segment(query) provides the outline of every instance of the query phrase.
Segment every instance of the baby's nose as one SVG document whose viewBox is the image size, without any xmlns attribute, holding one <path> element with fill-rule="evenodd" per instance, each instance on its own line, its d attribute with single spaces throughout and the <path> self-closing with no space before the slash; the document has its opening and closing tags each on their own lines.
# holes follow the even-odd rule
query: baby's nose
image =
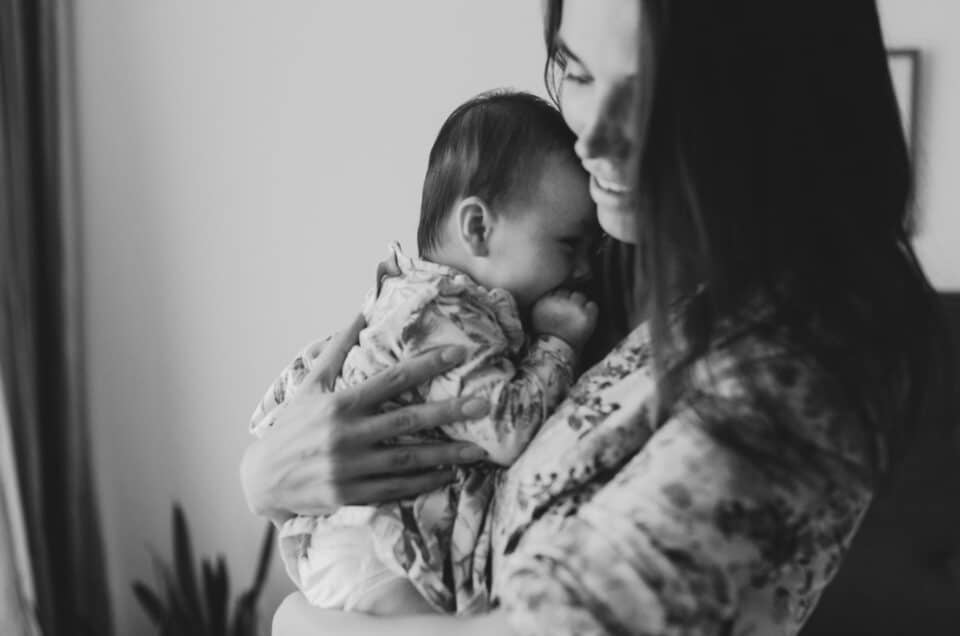
<svg viewBox="0 0 960 636">
<path fill-rule="evenodd" d="M 568 286 L 575 290 L 582 291 L 586 291 L 592 281 L 592 270 L 590 260 L 585 257 L 579 257 L 572 273 Z"/>
</svg>

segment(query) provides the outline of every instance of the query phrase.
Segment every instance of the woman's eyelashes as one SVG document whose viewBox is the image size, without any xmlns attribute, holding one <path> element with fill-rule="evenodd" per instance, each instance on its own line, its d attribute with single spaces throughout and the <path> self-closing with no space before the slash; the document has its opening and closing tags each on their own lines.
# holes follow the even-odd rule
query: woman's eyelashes
<svg viewBox="0 0 960 636">
<path fill-rule="evenodd" d="M 589 84 L 592 80 L 592 78 L 588 72 L 577 65 L 571 64 L 566 64 L 562 69 L 562 80 L 565 82 L 569 82 L 575 84 L 584 85 Z"/>
<path fill-rule="evenodd" d="M 561 43 L 556 54 L 556 63 L 561 72 L 561 81 L 577 84 L 586 84 L 592 81 L 593 78 L 580 61 Z"/>
</svg>

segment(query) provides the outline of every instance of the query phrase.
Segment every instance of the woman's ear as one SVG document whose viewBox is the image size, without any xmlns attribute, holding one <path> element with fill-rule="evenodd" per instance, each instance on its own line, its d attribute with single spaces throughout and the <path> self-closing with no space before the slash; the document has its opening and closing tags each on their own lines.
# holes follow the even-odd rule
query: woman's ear
<svg viewBox="0 0 960 636">
<path fill-rule="evenodd" d="M 471 254 L 476 257 L 486 257 L 489 253 L 489 239 L 494 227 L 496 220 L 488 205 L 481 199 L 477 197 L 467 197 L 458 203 L 455 215 L 457 222 L 458 237 Z"/>
</svg>

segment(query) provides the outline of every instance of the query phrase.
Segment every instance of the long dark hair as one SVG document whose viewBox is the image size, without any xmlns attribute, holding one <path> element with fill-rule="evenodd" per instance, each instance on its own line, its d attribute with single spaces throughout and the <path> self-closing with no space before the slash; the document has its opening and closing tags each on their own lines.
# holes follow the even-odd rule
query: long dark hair
<svg viewBox="0 0 960 636">
<path fill-rule="evenodd" d="M 642 10 L 639 91 L 644 91 L 638 183 L 644 199 L 639 209 L 645 234 L 638 248 L 620 244 L 611 248 L 605 280 L 619 281 L 619 299 L 636 297 L 636 282 L 641 279 L 665 404 L 682 389 L 684 365 L 667 363 L 674 342 L 668 324 L 670 266 L 704 285 L 683 315 L 684 360 L 693 360 L 709 348 L 720 325 L 760 292 L 772 301 L 766 326 L 785 330 L 820 362 L 864 418 L 878 439 L 877 474 L 901 458 L 945 361 L 937 356 L 946 349 L 937 298 L 914 254 L 906 228 L 912 200 L 912 170 L 895 100 L 874 0 L 853 0 L 794 3 L 753 0 L 701 1 L 639 0 Z M 563 0 L 545 2 L 546 83 L 555 100 L 562 57 L 558 56 L 557 35 L 562 19 Z M 608 297 L 604 307 L 623 307 L 623 301 Z"/>
</svg>

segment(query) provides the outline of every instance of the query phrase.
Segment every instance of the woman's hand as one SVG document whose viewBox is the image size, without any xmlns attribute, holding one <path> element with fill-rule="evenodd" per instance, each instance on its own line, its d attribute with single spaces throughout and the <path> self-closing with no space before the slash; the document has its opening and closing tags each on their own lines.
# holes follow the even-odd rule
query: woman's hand
<svg viewBox="0 0 960 636">
<path fill-rule="evenodd" d="M 348 351 L 355 343 L 365 323 L 360 315 L 348 329 L 333 337 L 314 362 L 312 369 L 279 414 L 271 432 L 249 445 L 241 464 L 241 481 L 252 512 L 279 522 L 296 514 L 313 515 L 328 513 L 343 505 L 382 502 L 419 494 L 439 487 L 453 480 L 453 465 L 475 462 L 486 457 L 483 449 L 469 443 L 457 442 L 380 447 L 378 443 L 395 437 L 485 415 L 490 405 L 484 400 L 465 398 L 405 407 L 377 415 L 379 405 L 461 363 L 466 352 L 460 347 L 443 348 L 403 361 L 355 386 L 333 393 L 333 386 Z"/>
</svg>

